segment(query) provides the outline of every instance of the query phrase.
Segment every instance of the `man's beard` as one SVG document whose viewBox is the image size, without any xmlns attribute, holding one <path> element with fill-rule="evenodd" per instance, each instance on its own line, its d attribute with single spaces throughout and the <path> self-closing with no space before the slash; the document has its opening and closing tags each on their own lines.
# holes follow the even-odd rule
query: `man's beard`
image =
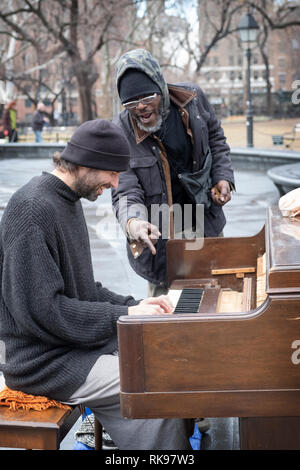
<svg viewBox="0 0 300 470">
<path fill-rule="evenodd" d="M 138 127 L 142 130 L 146 132 L 152 133 L 157 132 L 160 128 L 162 124 L 162 117 L 160 113 L 159 115 L 156 124 L 153 126 L 144 126 L 139 120 L 136 116 L 132 115 L 136 122 Z"/>
<path fill-rule="evenodd" d="M 74 190 L 80 198 L 84 198 L 90 201 L 94 201 L 96 200 L 98 196 L 96 193 L 96 188 L 92 188 L 89 186 L 84 184 L 84 183 L 77 182 L 74 186 Z"/>
<path fill-rule="evenodd" d="M 91 186 L 92 185 L 86 183 L 84 178 L 80 178 L 75 181 L 74 186 L 74 190 L 80 198 L 84 198 L 90 201 L 94 201 L 98 198 L 98 194 L 97 193 L 101 185 Z"/>
<path fill-rule="evenodd" d="M 143 125 L 137 117 L 132 113 L 131 115 L 135 120 L 139 129 L 140 129 L 146 132 L 151 133 L 157 132 L 160 128 L 162 124 L 163 120 L 163 107 L 162 100 L 159 104 L 158 113 L 159 113 L 156 124 L 152 126 L 147 126 Z"/>
</svg>

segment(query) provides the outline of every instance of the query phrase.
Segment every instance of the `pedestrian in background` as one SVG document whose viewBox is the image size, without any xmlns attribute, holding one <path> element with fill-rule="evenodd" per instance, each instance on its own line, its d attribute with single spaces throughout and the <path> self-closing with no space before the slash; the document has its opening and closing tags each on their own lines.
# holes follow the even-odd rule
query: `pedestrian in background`
<svg viewBox="0 0 300 470">
<path fill-rule="evenodd" d="M 3 121 L 2 119 L 3 127 L 3 132 L 5 137 L 8 137 L 8 141 L 11 142 L 17 142 L 18 140 L 17 127 L 17 122 L 16 101 L 14 100 L 9 102 L 3 114 Z"/>
<path fill-rule="evenodd" d="M 44 104 L 40 102 L 39 104 L 38 102 L 37 108 L 33 115 L 32 122 L 32 126 L 35 136 L 35 143 L 39 143 L 43 142 L 42 133 L 44 125 L 49 122 L 49 120 L 45 115 L 45 109 L 46 109 Z"/>
</svg>

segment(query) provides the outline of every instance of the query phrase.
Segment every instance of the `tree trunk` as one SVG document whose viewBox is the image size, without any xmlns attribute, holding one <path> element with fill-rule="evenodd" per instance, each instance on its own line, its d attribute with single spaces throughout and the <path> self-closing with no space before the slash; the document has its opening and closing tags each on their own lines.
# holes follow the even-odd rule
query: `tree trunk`
<svg viewBox="0 0 300 470">
<path fill-rule="evenodd" d="M 259 43 L 259 47 L 262 59 L 265 66 L 265 70 L 266 92 L 266 112 L 269 117 L 271 117 L 273 113 L 272 99 L 272 95 L 271 93 L 272 89 L 272 85 L 270 79 L 269 54 L 265 51 L 265 48 L 268 40 L 269 30 L 268 24 L 264 20 L 263 27 L 263 35 L 262 39 Z"/>
<path fill-rule="evenodd" d="M 88 120 L 92 120 L 96 117 L 93 111 L 93 87 L 98 77 L 98 72 L 96 71 L 96 67 L 92 60 L 88 61 L 84 61 L 76 62 L 76 64 L 73 64 L 73 70 L 77 80 L 79 96 L 80 108 L 80 122 L 82 123 Z"/>
<path fill-rule="evenodd" d="M 79 95 L 80 109 L 80 121 L 81 123 L 94 118 L 92 108 L 92 96 L 91 89 L 87 84 L 82 77 L 77 77 Z"/>
</svg>

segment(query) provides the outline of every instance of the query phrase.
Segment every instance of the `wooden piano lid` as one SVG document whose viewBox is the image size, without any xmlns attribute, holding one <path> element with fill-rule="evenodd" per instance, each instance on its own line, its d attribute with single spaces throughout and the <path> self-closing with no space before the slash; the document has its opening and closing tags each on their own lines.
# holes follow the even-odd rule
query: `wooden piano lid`
<svg viewBox="0 0 300 470">
<path fill-rule="evenodd" d="M 271 294 L 274 293 L 281 293 L 283 294 L 300 292 L 300 217 L 291 218 L 282 216 L 278 206 L 269 207 L 266 228 L 266 244 L 267 266 L 267 284 L 266 291 Z"/>
</svg>

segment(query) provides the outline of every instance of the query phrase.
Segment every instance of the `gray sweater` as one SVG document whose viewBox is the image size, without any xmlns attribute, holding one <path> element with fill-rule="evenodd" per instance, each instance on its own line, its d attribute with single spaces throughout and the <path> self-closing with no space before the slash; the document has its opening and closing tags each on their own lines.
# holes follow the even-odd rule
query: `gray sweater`
<svg viewBox="0 0 300 470">
<path fill-rule="evenodd" d="M 138 304 L 132 297 L 120 296 L 108 290 L 94 280 L 88 234 L 81 203 L 76 193 L 55 176 L 44 172 L 41 176 L 34 178 L 12 196 L 3 215 L 0 226 L 0 339 L 5 342 L 6 356 L 6 363 L 0 365 L 0 369 L 4 372 L 6 383 L 10 388 L 37 395 L 43 395 L 60 400 L 67 400 L 84 381 L 94 363 L 101 354 L 112 353 L 117 347 L 116 323 L 119 316 L 128 314 L 128 306 Z"/>
</svg>

